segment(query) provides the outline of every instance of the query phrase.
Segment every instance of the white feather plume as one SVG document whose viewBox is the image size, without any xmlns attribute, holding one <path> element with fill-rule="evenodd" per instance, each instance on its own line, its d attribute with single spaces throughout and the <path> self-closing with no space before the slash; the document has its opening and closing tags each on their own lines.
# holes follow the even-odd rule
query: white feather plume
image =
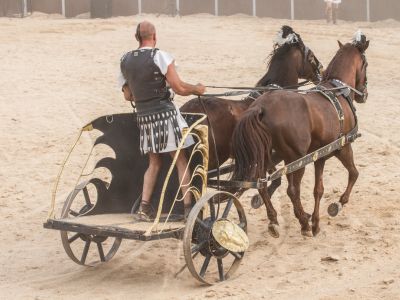
<svg viewBox="0 0 400 300">
<path fill-rule="evenodd" d="M 284 39 L 283 35 L 283 31 L 282 30 L 277 33 L 277 34 L 274 41 L 278 46 L 281 46 L 285 44 L 290 44 L 298 42 L 298 38 L 296 34 L 294 33 L 288 34 Z"/>
<path fill-rule="evenodd" d="M 358 44 L 356 43 L 362 42 L 362 37 L 365 36 L 359 28 L 356 33 L 354 35 L 353 40 L 353 44 Z"/>
</svg>

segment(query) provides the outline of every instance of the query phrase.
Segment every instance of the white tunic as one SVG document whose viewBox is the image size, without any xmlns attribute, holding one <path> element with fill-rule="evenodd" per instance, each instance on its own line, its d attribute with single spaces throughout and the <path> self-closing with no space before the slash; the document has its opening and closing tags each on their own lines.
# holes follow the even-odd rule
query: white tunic
<svg viewBox="0 0 400 300">
<path fill-rule="evenodd" d="M 161 71 L 161 73 L 165 76 L 168 70 L 170 64 L 174 63 L 174 58 L 168 53 L 159 49 L 154 56 L 154 63 L 158 66 Z M 162 153 L 171 152 L 177 150 L 175 139 L 175 134 L 173 129 L 173 125 L 170 121 L 168 125 L 169 128 L 167 145 L 165 149 L 159 151 L 158 153 Z M 188 126 L 186 122 L 175 103 L 174 104 L 175 108 L 177 112 L 177 119 L 180 130 L 182 131 L 183 128 L 187 128 Z M 118 86 L 121 91 L 126 82 L 127 82 L 123 75 L 121 71 L 118 77 Z M 147 143 L 147 136 L 146 132 L 143 132 L 144 136 L 143 150 L 145 154 L 150 151 Z M 194 142 L 193 137 L 189 136 L 186 140 L 183 146 L 185 148 L 191 146 Z M 152 149 L 156 149 L 154 143 L 154 139 L 152 135 L 150 139 L 153 145 Z M 174 98 L 174 93 L 170 88 L 171 98 Z M 151 47 L 143 47 L 142 49 L 151 49 Z M 151 135 L 154 133 L 151 130 Z"/>
</svg>

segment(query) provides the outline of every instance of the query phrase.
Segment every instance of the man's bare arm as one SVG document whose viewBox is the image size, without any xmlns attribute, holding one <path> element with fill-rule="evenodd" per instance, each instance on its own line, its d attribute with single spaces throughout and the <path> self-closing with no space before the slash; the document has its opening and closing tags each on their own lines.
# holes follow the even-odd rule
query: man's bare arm
<svg viewBox="0 0 400 300">
<path fill-rule="evenodd" d="M 134 98 L 132 93 L 128 85 L 129 84 L 125 84 L 122 88 L 122 91 L 124 95 L 125 100 L 130 101 L 134 101 Z"/>
<path fill-rule="evenodd" d="M 200 95 L 204 94 L 205 90 L 205 88 L 202 84 L 192 85 L 185 82 L 181 80 L 176 70 L 175 65 L 176 64 L 172 63 L 168 66 L 168 69 L 166 75 L 167 80 L 169 84 L 175 93 L 182 96 L 195 95 Z"/>
</svg>

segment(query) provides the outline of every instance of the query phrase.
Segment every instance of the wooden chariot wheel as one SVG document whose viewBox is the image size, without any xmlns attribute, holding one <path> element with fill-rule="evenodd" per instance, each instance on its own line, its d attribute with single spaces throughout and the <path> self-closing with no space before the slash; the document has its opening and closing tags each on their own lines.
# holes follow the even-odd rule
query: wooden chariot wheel
<svg viewBox="0 0 400 300">
<path fill-rule="evenodd" d="M 63 246 L 68 256 L 76 263 L 80 265 L 93 266 L 100 263 L 109 261 L 116 253 L 121 243 L 122 239 L 118 238 L 103 236 L 66 231 L 60 231 Z M 94 190 L 89 187 L 93 186 L 95 187 L 94 192 L 97 191 L 100 180 L 93 179 L 79 185 L 70 193 L 65 202 L 61 214 L 61 218 L 72 218 L 85 215 L 93 208 L 95 203 L 91 199 L 91 195 Z M 97 247 L 90 247 L 94 244 Z"/>
<path fill-rule="evenodd" d="M 200 198 L 189 214 L 184 233 L 183 240 L 183 247 L 186 265 L 192 275 L 201 282 L 208 285 L 223 281 L 231 277 L 233 273 L 237 270 L 244 256 L 244 252 L 233 252 L 226 249 L 219 244 L 213 236 L 212 229 L 215 222 L 221 220 L 228 220 L 236 224 L 247 234 L 247 222 L 243 207 L 235 196 L 227 192 L 221 191 L 214 191 L 206 194 Z M 223 199 L 220 204 L 218 199 Z"/>
</svg>

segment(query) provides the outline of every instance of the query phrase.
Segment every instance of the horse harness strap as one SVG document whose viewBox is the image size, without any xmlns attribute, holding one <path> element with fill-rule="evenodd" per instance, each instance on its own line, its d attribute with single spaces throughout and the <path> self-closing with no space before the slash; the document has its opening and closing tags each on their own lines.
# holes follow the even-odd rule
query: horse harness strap
<svg viewBox="0 0 400 300">
<path fill-rule="evenodd" d="M 354 142 L 357 138 L 361 136 L 358 132 L 358 121 L 355 108 L 353 104 L 353 100 L 351 97 L 351 89 L 345 84 L 338 80 L 334 79 L 330 82 L 336 87 L 335 93 L 326 89 L 325 87 L 318 86 L 313 90 L 318 92 L 328 99 L 332 104 L 337 112 L 340 124 L 340 135 L 335 141 L 304 156 L 295 161 L 290 163 L 279 169 L 266 178 L 259 181 L 262 183 L 267 183 L 275 180 L 287 174 L 289 174 L 303 168 L 308 164 L 316 161 L 321 158 L 329 155 L 335 151 L 340 149 L 347 144 Z M 342 107 L 339 102 L 337 96 L 341 96 L 340 95 L 344 97 L 348 103 L 355 119 L 355 126 L 350 132 L 344 135 L 343 130 L 344 115 Z"/>
<path fill-rule="evenodd" d="M 217 165 L 217 170 L 216 168 L 217 176 L 217 190 L 220 190 L 220 165 L 218 153 L 217 149 L 215 136 L 213 128 L 212 123 L 209 117 L 206 106 L 205 105 L 201 96 L 198 96 L 198 99 L 203 109 L 204 114 L 206 115 L 208 124 L 210 131 L 214 147 L 213 148 Z"/>
<path fill-rule="evenodd" d="M 323 86 L 317 86 L 316 89 L 319 93 L 327 99 L 328 99 L 335 109 L 338 116 L 340 129 L 339 136 L 340 138 L 343 134 L 344 118 L 344 114 L 343 109 L 338 99 L 338 98 L 334 92 L 326 90 L 327 89 Z"/>
</svg>

